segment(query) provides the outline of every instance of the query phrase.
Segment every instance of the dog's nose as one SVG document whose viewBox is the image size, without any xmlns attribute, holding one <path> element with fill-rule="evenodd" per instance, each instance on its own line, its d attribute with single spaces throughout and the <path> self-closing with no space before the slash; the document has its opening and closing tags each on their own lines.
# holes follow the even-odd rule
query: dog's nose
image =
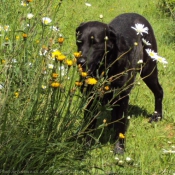
<svg viewBox="0 0 175 175">
<path fill-rule="evenodd" d="M 85 58 L 81 57 L 83 58 L 78 58 L 77 61 L 78 66 L 80 63 L 80 65 L 84 65 L 86 62 Z"/>
</svg>

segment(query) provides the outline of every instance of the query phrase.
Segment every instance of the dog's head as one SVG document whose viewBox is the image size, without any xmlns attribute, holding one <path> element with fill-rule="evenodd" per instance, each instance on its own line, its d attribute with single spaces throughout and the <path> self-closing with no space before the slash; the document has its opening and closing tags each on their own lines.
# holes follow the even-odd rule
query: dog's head
<svg viewBox="0 0 175 175">
<path fill-rule="evenodd" d="M 116 36 L 114 30 L 106 24 L 101 22 L 94 21 L 92 22 L 82 23 L 76 30 L 76 41 L 78 52 L 81 52 L 81 57 L 77 59 L 77 64 L 82 66 L 83 70 L 84 71 L 88 72 L 89 75 L 96 76 L 96 72 L 98 69 L 102 69 L 103 66 L 104 68 L 105 60 L 104 58 L 108 56 L 112 50 L 115 50 Z"/>
</svg>

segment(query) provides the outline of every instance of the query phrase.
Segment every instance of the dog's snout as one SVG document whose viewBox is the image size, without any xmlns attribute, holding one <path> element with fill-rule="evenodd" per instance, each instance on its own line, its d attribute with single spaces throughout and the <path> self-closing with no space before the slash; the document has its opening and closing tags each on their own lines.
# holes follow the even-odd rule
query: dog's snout
<svg viewBox="0 0 175 175">
<path fill-rule="evenodd" d="M 86 62 L 85 58 L 81 57 L 82 58 L 78 58 L 77 62 L 78 66 L 80 63 L 80 65 L 84 65 Z"/>
</svg>

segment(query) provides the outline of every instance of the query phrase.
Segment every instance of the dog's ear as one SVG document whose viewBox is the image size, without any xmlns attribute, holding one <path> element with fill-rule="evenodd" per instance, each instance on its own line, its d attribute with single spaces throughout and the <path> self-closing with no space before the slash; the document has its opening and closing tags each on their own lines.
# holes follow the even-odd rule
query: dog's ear
<svg viewBox="0 0 175 175">
<path fill-rule="evenodd" d="M 108 48 L 112 49 L 113 48 L 115 47 L 116 43 L 116 35 L 115 31 L 112 27 L 108 26 L 108 35 L 110 43 L 109 41 L 108 44 Z"/>
<path fill-rule="evenodd" d="M 129 47 L 127 41 L 126 42 L 125 37 L 119 34 L 116 36 L 116 41 L 117 47 L 119 52 L 125 52 L 129 50 Z"/>
<path fill-rule="evenodd" d="M 119 52 L 127 51 L 129 49 L 128 44 L 125 39 L 125 37 L 121 35 L 116 33 L 116 31 L 112 28 L 114 27 L 108 26 L 109 34 L 109 38 L 111 42 L 112 40 L 113 45 L 114 43 L 115 45 L 118 49 Z"/>
<path fill-rule="evenodd" d="M 84 22 L 80 24 L 76 29 L 76 36 L 78 36 L 79 31 L 81 27 L 86 23 Z"/>
</svg>

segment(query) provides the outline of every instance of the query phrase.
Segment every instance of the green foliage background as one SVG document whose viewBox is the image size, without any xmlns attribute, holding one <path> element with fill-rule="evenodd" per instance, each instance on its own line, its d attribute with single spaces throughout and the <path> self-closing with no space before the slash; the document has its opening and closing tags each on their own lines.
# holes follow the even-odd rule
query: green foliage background
<svg viewBox="0 0 175 175">
<path fill-rule="evenodd" d="M 142 0 L 129 1 L 129 0 L 118 1 L 114 0 L 107 0 L 101 1 L 89 0 L 90 7 L 84 5 L 87 1 L 81 0 L 52 1 L 48 0 L 42 1 L 32 1 L 26 6 L 22 6 L 20 1 L 2 0 L 0 8 L 0 26 L 10 26 L 8 32 L 1 28 L 0 37 L 0 86 L 1 84 L 0 94 L 0 172 L 8 174 L 16 172 L 26 174 L 34 173 L 65 174 L 108 174 L 112 173 L 121 174 L 171 174 L 175 173 L 174 163 L 175 159 L 174 153 L 175 149 L 175 122 L 174 109 L 175 97 L 174 92 L 175 88 L 174 83 L 175 78 L 174 59 L 175 51 L 174 36 L 174 19 L 167 16 L 162 13 L 162 9 L 167 13 L 167 6 L 164 4 L 170 4 L 171 10 L 169 8 L 172 18 L 174 13 L 174 1 Z M 84 109 L 87 103 L 86 98 L 81 94 L 75 85 L 75 81 L 78 80 L 78 73 L 76 65 L 69 68 L 65 63 L 57 62 L 49 58 L 54 49 L 59 49 L 69 60 L 74 60 L 74 52 L 76 51 L 75 40 L 75 29 L 81 22 L 93 20 L 102 21 L 108 23 L 119 14 L 128 12 L 135 12 L 141 14 L 147 18 L 152 25 L 158 42 L 159 54 L 168 60 L 168 64 L 166 68 L 158 64 L 160 81 L 164 90 L 164 120 L 158 123 L 148 124 L 148 117 L 154 110 L 154 98 L 152 94 L 143 82 L 137 77 L 137 82 L 130 98 L 130 103 L 129 114 L 131 118 L 129 128 L 127 134 L 126 153 L 122 156 L 114 156 L 112 152 L 113 144 L 110 143 L 111 133 L 107 131 L 103 121 L 104 117 L 109 123 L 110 113 L 105 111 L 99 120 L 100 129 L 96 137 L 107 141 L 95 144 L 91 150 L 87 150 L 85 157 L 81 160 L 81 154 L 85 145 L 78 143 L 77 134 L 84 130 L 81 127 Z M 48 26 L 44 26 L 41 21 L 42 17 L 48 17 L 53 20 Z M 62 86 L 58 88 L 52 88 L 51 83 L 55 81 L 60 82 Z M 66 39 L 61 46 L 57 41 L 61 34 Z M 35 15 L 30 21 L 26 17 L 29 12 Z M 59 31 L 52 31 L 49 26 L 55 26 L 59 28 Z M 60 76 L 55 80 L 52 76 L 55 71 Z M 55 69 L 49 69 L 47 64 L 53 64 Z M 25 32 L 29 36 L 25 39 L 22 37 Z M 169 150 L 168 154 L 164 154 L 163 149 Z M 100 14 L 104 15 L 102 19 L 98 18 Z M 46 55 L 39 53 L 46 50 Z M 46 85 L 46 90 L 41 87 Z M 132 161 L 127 161 L 128 156 Z M 64 65 L 64 69 L 59 68 Z M 19 94 L 18 98 L 15 93 Z"/>
</svg>

